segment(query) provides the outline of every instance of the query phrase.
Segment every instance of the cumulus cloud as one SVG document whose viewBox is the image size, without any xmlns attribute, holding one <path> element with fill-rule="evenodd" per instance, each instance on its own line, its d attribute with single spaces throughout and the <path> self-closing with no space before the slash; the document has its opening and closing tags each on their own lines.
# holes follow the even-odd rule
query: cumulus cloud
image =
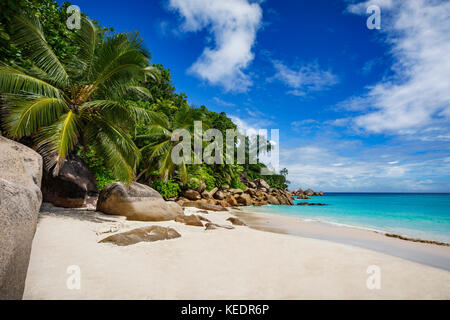
<svg viewBox="0 0 450 320">
<path fill-rule="evenodd" d="M 225 1 L 207 0 L 170 0 L 169 4 L 170 8 L 177 11 L 184 19 L 182 30 L 186 32 L 197 32 L 205 28 L 214 36 L 214 46 L 205 48 L 202 54 L 194 64 L 188 70 L 213 85 L 222 85 L 226 91 L 242 92 L 247 90 L 252 84 L 250 77 L 244 72 L 254 58 L 252 47 L 255 42 L 257 32 L 261 25 L 262 17 L 262 10 L 258 3 L 247 0 L 229 0 Z"/>
<path fill-rule="evenodd" d="M 358 14 L 365 14 L 365 8 L 372 4 L 378 4 L 381 8 L 382 23 L 380 31 L 386 36 L 385 40 L 391 47 L 391 53 L 395 61 L 392 70 L 394 75 L 390 78 L 383 80 L 371 87 L 365 96 L 351 98 L 349 104 L 353 105 L 356 101 L 364 112 L 353 120 L 356 126 L 371 132 L 378 133 L 386 132 L 391 133 L 410 134 L 450 117 L 450 1 L 435 1 L 413 0 L 405 1 L 395 0 L 371 1 L 350 5 L 347 11 Z"/>
<path fill-rule="evenodd" d="M 317 63 L 312 63 L 302 66 L 298 69 L 291 69 L 280 61 L 273 61 L 276 72 L 274 78 L 281 81 L 292 89 L 287 93 L 298 96 L 305 96 L 308 91 L 316 91 L 325 90 L 338 83 L 338 78 L 331 71 L 322 69 Z"/>
<path fill-rule="evenodd" d="M 270 131 L 270 129 L 277 129 L 273 127 L 274 124 L 272 120 L 267 119 L 251 117 L 252 118 L 244 118 L 234 115 L 227 116 L 235 123 L 239 131 L 244 134 L 249 136 L 258 135 L 260 130 L 266 130 Z"/>
</svg>

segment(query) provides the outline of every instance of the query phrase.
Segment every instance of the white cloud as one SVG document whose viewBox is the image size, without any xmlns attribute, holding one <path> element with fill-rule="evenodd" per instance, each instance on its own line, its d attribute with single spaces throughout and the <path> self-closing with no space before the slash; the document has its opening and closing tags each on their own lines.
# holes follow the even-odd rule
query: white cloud
<svg viewBox="0 0 450 320">
<path fill-rule="evenodd" d="M 221 99 L 217 97 L 214 97 L 213 100 L 218 104 L 225 107 L 234 107 L 237 106 L 233 103 L 228 102 Z"/>
<path fill-rule="evenodd" d="M 259 134 L 259 130 L 268 130 L 269 134 L 271 129 L 277 129 L 272 127 L 274 124 L 272 120 L 261 118 L 243 118 L 233 115 L 227 115 L 236 125 L 239 131 L 244 134 L 250 136 Z"/>
<path fill-rule="evenodd" d="M 358 14 L 366 14 L 366 11 L 368 7 L 372 5 L 376 5 L 380 7 L 382 9 L 389 9 L 391 8 L 393 4 L 393 0 L 368 0 L 370 1 L 365 1 L 349 5 L 346 10 L 351 13 Z"/>
<path fill-rule="evenodd" d="M 308 91 L 316 91 L 325 90 L 338 83 L 338 77 L 331 72 L 332 71 L 321 69 L 317 63 L 312 63 L 302 66 L 297 70 L 288 67 L 280 61 L 272 61 L 277 72 L 274 77 L 275 78 L 281 81 L 292 89 L 286 93 L 298 96 L 305 96 Z"/>
<path fill-rule="evenodd" d="M 229 116 L 229 117 L 236 125 L 239 131 L 244 134 L 250 136 L 259 134 L 258 133 L 261 128 L 250 124 L 246 121 L 238 117 L 234 116 Z"/>
<path fill-rule="evenodd" d="M 381 30 L 386 36 L 386 41 L 391 47 L 391 52 L 396 62 L 392 68 L 394 76 L 371 87 L 366 96 L 350 99 L 350 104 L 358 103 L 360 109 L 365 110 L 363 114 L 354 119 L 355 125 L 370 132 L 378 133 L 385 132 L 405 134 L 412 134 L 425 127 L 432 125 L 439 118 L 450 118 L 450 1 L 429 1 L 419 0 L 399 1 L 385 1 L 370 1 L 352 5 L 347 8 L 351 13 L 365 14 L 364 8 L 371 4 L 379 4 L 382 8 L 381 12 L 382 18 Z"/>
<path fill-rule="evenodd" d="M 331 142 L 327 145 L 315 141 L 304 146 L 285 149 L 281 143 L 280 158 L 280 167 L 286 167 L 289 172 L 288 178 L 292 183 L 289 188 L 312 188 L 313 190 L 354 192 L 390 191 L 394 192 L 417 191 L 447 191 L 450 186 L 448 180 L 441 178 L 449 174 L 450 162 L 449 158 L 440 159 L 430 154 L 431 158 L 411 157 L 400 165 L 398 160 L 388 164 L 378 149 L 366 150 L 358 154 L 354 154 L 340 142 Z"/>
<path fill-rule="evenodd" d="M 262 17 L 262 10 L 259 4 L 246 0 L 229 0 L 225 1 L 207 0 L 170 0 L 170 8 L 177 10 L 184 19 L 183 32 L 197 32 L 203 29 L 207 28 L 214 37 L 215 47 L 206 47 L 200 57 L 191 67 L 189 71 L 212 84 L 223 86 L 225 90 L 240 92 L 245 91 L 252 85 L 252 81 L 244 71 L 254 58 L 252 47 L 256 39 L 257 32 L 261 25 Z"/>
</svg>

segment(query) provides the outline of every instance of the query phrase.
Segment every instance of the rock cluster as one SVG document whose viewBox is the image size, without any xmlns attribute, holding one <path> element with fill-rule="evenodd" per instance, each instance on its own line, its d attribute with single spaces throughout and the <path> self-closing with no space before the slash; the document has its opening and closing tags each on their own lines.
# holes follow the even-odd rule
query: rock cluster
<svg viewBox="0 0 450 320">
<path fill-rule="evenodd" d="M 318 192 L 314 192 L 312 189 L 308 189 L 304 191 L 301 189 L 296 190 L 292 191 L 292 195 L 299 197 L 296 199 L 310 199 L 311 196 L 323 196 L 324 194 L 324 192 L 322 191 Z"/>
<path fill-rule="evenodd" d="M 195 207 L 201 209 L 217 211 L 224 211 L 224 208 L 242 206 L 249 206 L 253 205 L 258 206 L 269 204 L 278 205 L 293 205 L 293 200 L 291 192 L 284 190 L 271 188 L 264 179 L 255 179 L 254 181 L 244 180 L 243 181 L 247 188 L 245 190 L 239 189 L 221 189 L 215 188 L 209 192 L 205 190 L 200 191 L 198 190 L 187 190 L 183 192 L 182 196 L 175 201 L 183 207 Z"/>
<path fill-rule="evenodd" d="M 300 202 L 302 203 L 297 203 L 297 205 L 304 206 L 324 206 L 327 204 L 321 203 L 316 203 Z"/>
</svg>

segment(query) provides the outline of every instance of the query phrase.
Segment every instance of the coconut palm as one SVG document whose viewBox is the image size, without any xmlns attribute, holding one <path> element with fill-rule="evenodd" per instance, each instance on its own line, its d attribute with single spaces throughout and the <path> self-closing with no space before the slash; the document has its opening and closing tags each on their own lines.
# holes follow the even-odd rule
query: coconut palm
<svg viewBox="0 0 450 320">
<path fill-rule="evenodd" d="M 146 134 L 136 136 L 137 141 L 146 141 L 151 140 L 151 142 L 145 145 L 141 150 L 144 159 L 144 168 L 139 175 L 139 177 L 146 173 L 150 173 L 156 169 L 165 182 L 172 176 L 177 175 L 179 180 L 183 183 L 187 183 L 189 177 L 188 172 L 188 164 L 185 157 L 180 164 L 175 164 L 171 156 L 173 148 L 181 142 L 177 141 L 172 141 L 173 132 L 178 129 L 187 129 L 193 137 L 194 131 L 194 121 L 202 121 L 202 125 L 203 129 L 207 129 L 210 125 L 207 119 L 205 119 L 202 109 L 191 108 L 187 105 L 183 105 L 177 110 L 171 122 L 165 115 L 160 115 L 160 118 L 153 117 L 147 130 Z M 193 152 L 190 156 L 190 163 L 193 163 Z"/>
<path fill-rule="evenodd" d="M 68 154 L 74 151 L 78 144 L 91 145 L 99 155 L 103 156 L 117 178 L 130 183 L 140 157 L 140 152 L 126 131 L 131 126 L 139 119 L 150 119 L 151 112 L 124 103 L 124 95 L 132 91 L 149 96 L 149 91 L 138 84 L 149 76 L 156 77 L 148 62 L 149 55 L 143 48 L 137 35 L 117 34 L 107 37 L 88 19 L 82 19 L 81 29 L 77 31 L 80 51 L 77 56 L 65 63 L 58 58 L 45 38 L 41 24 L 36 17 L 15 16 L 13 20 L 14 36 L 12 40 L 33 64 L 31 68 L 24 70 L 16 66 L 0 65 L 0 97 L 7 102 L 3 107 L 3 125 L 9 137 L 19 139 L 25 136 L 32 136 L 35 140 L 38 151 L 43 155 L 47 168 L 56 175 Z"/>
</svg>

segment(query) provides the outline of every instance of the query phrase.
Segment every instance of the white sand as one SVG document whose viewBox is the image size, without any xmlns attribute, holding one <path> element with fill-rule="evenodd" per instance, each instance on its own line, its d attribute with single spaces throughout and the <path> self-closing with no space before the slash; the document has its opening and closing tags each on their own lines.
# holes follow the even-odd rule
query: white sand
<svg viewBox="0 0 450 320">
<path fill-rule="evenodd" d="M 42 213 L 34 240 L 26 284 L 24 299 L 382 299 L 450 299 L 450 272 L 364 249 L 336 243 L 254 230 L 247 227 L 237 227 L 233 230 L 222 229 L 206 231 L 200 227 L 187 226 L 173 221 L 156 223 L 135 222 L 127 221 L 120 217 L 106 216 L 98 213 L 66 211 L 62 213 Z M 176 239 L 122 247 L 97 242 L 110 234 L 96 235 L 114 226 L 121 232 L 147 225 L 159 225 L 174 227 L 183 237 Z M 81 290 L 69 290 L 65 282 L 69 276 L 65 271 L 69 265 L 78 265 L 81 269 Z M 369 290 L 365 284 L 369 275 L 365 272 L 370 264 L 381 267 L 381 290 Z M 216 223 L 229 224 L 226 220 L 230 213 L 201 214 Z M 187 208 L 186 215 L 198 210 L 193 208 Z"/>
</svg>

